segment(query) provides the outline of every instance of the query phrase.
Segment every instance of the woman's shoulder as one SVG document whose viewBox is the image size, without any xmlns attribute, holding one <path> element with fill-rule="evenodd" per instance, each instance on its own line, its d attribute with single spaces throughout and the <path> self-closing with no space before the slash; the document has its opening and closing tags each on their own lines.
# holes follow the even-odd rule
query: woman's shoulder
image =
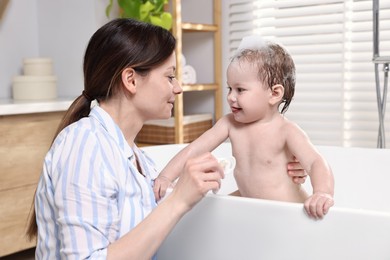
<svg viewBox="0 0 390 260">
<path fill-rule="evenodd" d="M 72 147 L 76 148 L 78 146 L 83 146 L 87 145 L 89 146 L 93 143 L 103 143 L 107 138 L 99 125 L 94 123 L 93 121 L 87 117 L 85 117 L 65 127 L 55 138 L 52 145 L 51 150 L 56 149 L 59 147 Z"/>
<path fill-rule="evenodd" d="M 88 118 L 89 117 L 85 117 L 73 123 L 72 123 L 64 128 L 58 135 L 57 138 L 63 139 L 64 138 L 71 136 L 78 136 L 81 134 L 93 134 L 99 131 L 99 127 L 93 124 L 93 121 Z"/>
</svg>

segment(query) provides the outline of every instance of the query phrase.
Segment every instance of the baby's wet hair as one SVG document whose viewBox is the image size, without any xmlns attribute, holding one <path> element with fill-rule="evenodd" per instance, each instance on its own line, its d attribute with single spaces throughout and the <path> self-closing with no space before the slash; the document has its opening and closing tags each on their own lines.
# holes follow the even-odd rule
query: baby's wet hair
<svg viewBox="0 0 390 260">
<path fill-rule="evenodd" d="M 233 62 L 234 60 L 241 61 L 245 61 L 257 66 L 259 80 L 265 84 L 268 88 L 272 88 L 272 86 L 279 84 L 284 87 L 284 95 L 282 101 L 279 105 L 283 104 L 281 111 L 282 114 L 287 111 L 294 95 L 296 79 L 295 66 L 293 59 L 286 49 L 277 43 L 269 42 L 263 42 L 262 44 L 256 47 L 240 49 L 232 59 Z"/>
</svg>

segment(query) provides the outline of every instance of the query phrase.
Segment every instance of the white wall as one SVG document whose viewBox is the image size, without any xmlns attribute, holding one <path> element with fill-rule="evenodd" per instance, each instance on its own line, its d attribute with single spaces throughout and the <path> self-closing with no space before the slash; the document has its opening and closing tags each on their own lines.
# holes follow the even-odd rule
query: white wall
<svg viewBox="0 0 390 260">
<path fill-rule="evenodd" d="M 11 87 L 12 77 L 21 73 L 21 61 L 24 57 L 33 56 L 37 56 L 39 51 L 37 29 L 37 0 L 19 1 L 10 1 L 0 23 L 0 98 L 6 98 L 11 97 Z"/>
<path fill-rule="evenodd" d="M 82 63 L 85 47 L 94 31 L 108 20 L 104 12 L 108 0 L 25 0 L 11 0 L 0 24 L 0 99 L 7 99 L 12 98 L 12 77 L 22 73 L 23 58 L 34 57 L 49 57 L 53 59 L 54 71 L 58 79 L 57 85 L 59 97 L 77 97 L 83 88 Z"/>
</svg>

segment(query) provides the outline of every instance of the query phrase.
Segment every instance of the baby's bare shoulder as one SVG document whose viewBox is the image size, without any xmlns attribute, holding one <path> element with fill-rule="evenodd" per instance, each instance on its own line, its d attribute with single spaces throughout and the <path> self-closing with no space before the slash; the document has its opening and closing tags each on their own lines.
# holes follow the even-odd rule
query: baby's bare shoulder
<svg viewBox="0 0 390 260">
<path fill-rule="evenodd" d="M 301 133 L 305 132 L 303 130 L 297 123 L 286 118 L 283 118 L 283 121 L 281 123 L 281 129 L 283 129 L 283 131 L 293 133 Z"/>
</svg>

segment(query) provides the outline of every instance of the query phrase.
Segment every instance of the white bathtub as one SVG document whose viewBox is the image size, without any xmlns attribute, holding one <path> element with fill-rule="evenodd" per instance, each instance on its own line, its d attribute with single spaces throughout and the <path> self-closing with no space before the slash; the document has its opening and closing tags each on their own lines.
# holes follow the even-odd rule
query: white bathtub
<svg viewBox="0 0 390 260">
<path fill-rule="evenodd" d="M 376 260 L 390 260 L 390 149 L 380 149 L 346 148 L 319 146 L 318 148 L 331 165 L 335 176 L 335 205 L 324 219 L 316 221 L 308 218 L 305 214 L 302 204 L 280 202 L 225 196 L 236 188 L 233 176 L 228 174 L 223 181 L 219 195 L 209 194 L 190 212 L 184 216 L 162 245 L 158 252 L 158 260 L 237 260 L 264 259 L 269 260 L 288 259 L 311 260 L 331 259 Z M 157 162 L 157 166 L 160 170 L 175 153 L 185 145 L 165 145 L 161 146 L 142 148 Z M 230 144 L 224 143 L 213 152 L 218 157 L 223 157 L 231 154 Z M 311 191 L 309 178 L 304 186 Z"/>
</svg>

